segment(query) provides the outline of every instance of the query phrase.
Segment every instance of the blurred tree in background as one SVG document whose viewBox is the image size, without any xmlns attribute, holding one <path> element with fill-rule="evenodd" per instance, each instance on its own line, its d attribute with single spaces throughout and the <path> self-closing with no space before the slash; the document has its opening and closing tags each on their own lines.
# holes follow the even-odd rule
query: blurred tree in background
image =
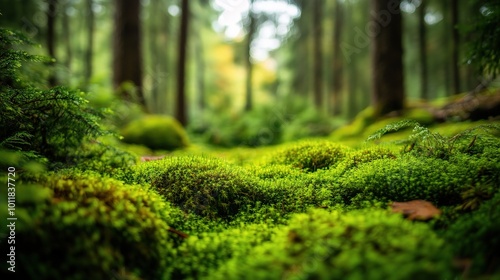
<svg viewBox="0 0 500 280">
<path fill-rule="evenodd" d="M 110 105 L 115 96 L 141 105 L 144 112 L 174 116 L 194 132 L 204 135 L 211 126 L 218 126 L 219 136 L 232 134 L 221 131 L 226 127 L 241 126 L 243 130 L 263 134 L 277 127 L 275 119 L 287 128 L 290 119 L 305 120 L 304 127 L 320 119 L 327 120 L 331 128 L 348 121 L 369 106 L 375 106 L 375 112 L 381 115 L 402 109 L 418 100 L 428 101 L 472 90 L 486 78 L 491 83 L 498 72 L 499 4 L 492 0 L 455 1 L 421 0 L 382 1 L 354 0 L 240 0 L 194 0 L 187 2 L 179 0 L 138 0 L 116 1 L 90 0 L 32 0 L 14 1 L 0 0 L 0 25 L 24 32 L 31 39 L 43 45 L 39 52 L 54 58 L 47 73 L 48 85 L 66 84 L 89 91 L 91 102 Z M 276 108 L 273 114 L 280 117 L 247 122 L 248 117 L 264 118 L 266 114 L 258 114 L 267 107 Z M 126 120 L 126 109 L 121 109 L 122 119 Z M 298 110 L 294 103 L 303 104 L 302 109 Z"/>
</svg>

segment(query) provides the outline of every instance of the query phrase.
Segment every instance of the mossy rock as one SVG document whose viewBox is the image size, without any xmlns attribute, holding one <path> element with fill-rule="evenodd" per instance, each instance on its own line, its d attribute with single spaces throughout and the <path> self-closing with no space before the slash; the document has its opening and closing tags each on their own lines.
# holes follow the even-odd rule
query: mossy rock
<svg viewBox="0 0 500 280">
<path fill-rule="evenodd" d="M 43 188 L 51 191 L 52 195 L 44 202 L 31 205 L 30 226 L 16 232 L 16 239 L 21 241 L 17 249 L 20 253 L 16 258 L 19 275 L 26 279 L 112 279 L 116 278 L 137 279 L 160 279 L 169 273 L 169 266 L 173 258 L 175 238 L 169 231 L 169 226 L 180 220 L 182 212 L 165 203 L 159 195 L 152 191 L 139 186 L 125 185 L 120 181 L 90 177 L 82 177 L 78 179 L 68 179 L 62 176 L 54 176 L 43 183 Z"/>
<path fill-rule="evenodd" d="M 135 170 L 135 176 L 150 184 L 166 199 L 186 211 L 210 218 L 229 218 L 237 213 L 242 206 L 252 203 L 258 199 L 257 185 L 258 181 L 243 169 L 219 159 L 199 156 L 185 156 L 183 157 L 171 157 L 161 160 L 148 162 L 137 166 Z"/>
<path fill-rule="evenodd" d="M 306 214 L 295 215 L 287 226 L 282 229 L 271 241 L 259 245 L 244 257 L 231 259 L 209 276 L 210 279 L 373 279 L 449 279 L 452 275 L 452 257 L 448 247 L 426 224 L 416 224 L 403 219 L 400 215 L 392 214 L 384 210 L 368 210 L 348 212 L 335 211 L 331 212 L 317 209 Z"/>
<path fill-rule="evenodd" d="M 188 146 L 189 143 L 187 135 L 184 129 L 178 121 L 173 118 L 168 116 L 149 115 L 133 121 L 126 126 L 121 132 L 124 142 L 126 143 L 143 145 L 154 150 L 174 150 Z"/>
<path fill-rule="evenodd" d="M 349 148 L 329 141 L 322 141 L 318 140 L 314 141 L 310 140 L 291 144 L 275 154 L 270 164 L 282 164 L 287 165 L 304 170 L 304 171 L 313 172 L 320 169 L 326 169 L 335 167 L 344 157 Z"/>
</svg>

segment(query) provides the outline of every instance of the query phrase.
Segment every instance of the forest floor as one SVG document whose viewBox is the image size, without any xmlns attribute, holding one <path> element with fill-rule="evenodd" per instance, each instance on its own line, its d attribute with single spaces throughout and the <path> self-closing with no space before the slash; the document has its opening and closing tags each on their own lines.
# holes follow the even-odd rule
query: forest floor
<svg viewBox="0 0 500 280">
<path fill-rule="evenodd" d="M 430 279 L 499 279 L 500 221 L 500 120 L 461 121 L 437 123 L 425 107 L 416 106 L 404 114 L 376 121 L 370 120 L 370 110 L 363 112 L 350 124 L 337 130 L 327 137 L 307 139 L 267 147 L 222 149 L 198 145 L 172 152 L 160 151 L 145 156 L 146 149 L 131 145 L 117 145 L 144 157 L 136 164 L 120 169 L 108 170 L 106 161 L 94 163 L 92 170 L 62 169 L 35 181 L 44 188 L 25 187 L 27 191 L 18 194 L 20 219 L 16 237 L 24 242 L 18 248 L 19 261 L 28 278 L 40 275 L 41 279 L 54 277 L 77 278 L 81 276 L 97 279 L 105 275 L 119 279 Z M 31 250 L 42 243 L 43 249 Z"/>
</svg>

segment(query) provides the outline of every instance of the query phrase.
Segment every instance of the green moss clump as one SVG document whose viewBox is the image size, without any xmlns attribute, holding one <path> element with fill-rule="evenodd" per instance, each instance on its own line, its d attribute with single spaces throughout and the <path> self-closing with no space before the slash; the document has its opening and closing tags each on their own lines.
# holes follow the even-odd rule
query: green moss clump
<svg viewBox="0 0 500 280">
<path fill-rule="evenodd" d="M 145 279 L 159 279 L 168 274 L 173 257 L 174 237 L 168 232 L 169 226 L 180 220 L 181 212 L 163 201 L 156 193 L 138 186 L 125 185 L 121 182 L 110 179 L 101 179 L 94 177 L 82 177 L 78 179 L 67 179 L 61 176 L 54 176 L 42 184 L 53 193 L 45 202 L 32 205 L 29 226 L 16 231 L 16 239 L 21 241 L 17 250 L 23 253 L 16 256 L 20 269 L 17 273 L 23 274 L 25 279 L 107 279 L 136 276 Z"/>
<path fill-rule="evenodd" d="M 178 254 L 173 264 L 174 272 L 171 279 L 199 279 L 207 276 L 231 258 L 238 258 L 246 256 L 254 247 L 270 240 L 276 230 L 271 226 L 267 224 L 252 224 L 236 228 L 232 228 L 219 232 L 208 232 L 202 233 L 197 236 L 191 236 L 181 245 L 177 249 Z"/>
<path fill-rule="evenodd" d="M 339 168 L 346 170 L 353 168 L 356 168 L 363 164 L 371 162 L 375 160 L 382 159 L 396 159 L 396 155 L 388 149 L 379 147 L 374 147 L 370 148 L 367 148 L 360 150 L 355 151 L 347 154 L 345 158 L 341 164 L 339 164 Z"/>
<path fill-rule="evenodd" d="M 306 141 L 304 142 L 295 143 L 285 148 L 281 151 L 277 153 L 270 163 L 275 164 L 283 164 L 292 166 L 309 172 L 313 172 L 319 169 L 326 169 L 335 167 L 344 157 L 348 148 L 329 141 Z"/>
<path fill-rule="evenodd" d="M 471 276 L 488 274 L 500 272 L 500 268 L 498 264 L 500 260 L 498 253 L 500 249 L 500 193 L 497 193 L 492 199 L 482 204 L 477 211 L 466 214 L 460 217 L 446 230 L 445 235 L 449 242 L 452 246 L 457 257 L 462 258 L 472 259 Z"/>
<path fill-rule="evenodd" d="M 405 201 L 417 199 L 423 199 L 439 205 L 455 205 L 461 202 L 461 191 L 475 178 L 474 171 L 466 166 L 456 165 L 444 160 L 420 157 L 404 156 L 398 159 L 384 159 L 376 160 L 347 171 L 340 180 L 340 186 L 333 191 L 341 196 L 346 204 L 350 204 L 356 201 L 378 200 L 386 202 L 391 201 Z"/>
<path fill-rule="evenodd" d="M 165 116 L 150 115 L 131 122 L 122 130 L 123 140 L 126 143 L 144 145 L 154 150 L 174 150 L 188 146 L 189 142 L 185 131 L 181 125 L 176 120 L 171 117 Z"/>
<path fill-rule="evenodd" d="M 194 213 L 201 216 L 211 218 L 229 218 L 237 213 L 242 206 L 252 203 L 258 199 L 257 186 L 259 182 L 252 176 L 239 167 L 214 158 L 196 156 L 194 157 L 173 157 L 162 160 L 147 162 L 136 167 L 134 175 L 139 181 L 148 182 L 165 198 L 185 211 Z"/>
<path fill-rule="evenodd" d="M 347 213 L 338 211 L 315 210 L 305 214 L 299 214 L 293 217 L 288 226 L 279 231 L 272 241 L 261 244 L 244 257 L 233 258 L 210 275 L 209 279 L 405 279 L 445 279 L 451 277 L 451 255 L 443 240 L 439 239 L 427 225 L 414 223 L 404 220 L 401 216 L 388 213 L 386 211 L 369 209 Z"/>
</svg>

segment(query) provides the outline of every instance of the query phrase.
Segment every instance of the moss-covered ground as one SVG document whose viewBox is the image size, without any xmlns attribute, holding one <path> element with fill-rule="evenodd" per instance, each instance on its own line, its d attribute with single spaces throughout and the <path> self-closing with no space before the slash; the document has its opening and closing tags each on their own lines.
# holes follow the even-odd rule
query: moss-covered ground
<svg viewBox="0 0 500 280">
<path fill-rule="evenodd" d="M 121 149 L 128 149 L 136 157 L 131 159 L 112 152 L 102 154 L 92 162 L 39 175 L 31 164 L 6 153 L 4 158 L 23 170 L 21 183 L 25 191 L 18 191 L 17 206 L 19 219 L 16 230 L 19 247 L 16 260 L 21 275 L 31 279 L 500 279 L 500 153 L 499 122 L 491 121 L 434 124 L 426 123 L 425 115 L 414 111 L 411 116 L 368 123 L 362 113 L 352 124 L 338 130 L 327 137 L 303 140 L 258 148 L 216 149 L 194 144 L 183 150 L 154 152 L 163 158 L 139 158 L 152 150 L 138 145 L 114 144 Z M 391 211 L 391 203 L 424 200 L 439 208 L 441 214 L 426 220 L 413 220 L 404 215 Z M 416 120 L 421 124 L 402 121 L 406 117 Z M 364 141 L 377 132 L 379 137 Z"/>
</svg>

